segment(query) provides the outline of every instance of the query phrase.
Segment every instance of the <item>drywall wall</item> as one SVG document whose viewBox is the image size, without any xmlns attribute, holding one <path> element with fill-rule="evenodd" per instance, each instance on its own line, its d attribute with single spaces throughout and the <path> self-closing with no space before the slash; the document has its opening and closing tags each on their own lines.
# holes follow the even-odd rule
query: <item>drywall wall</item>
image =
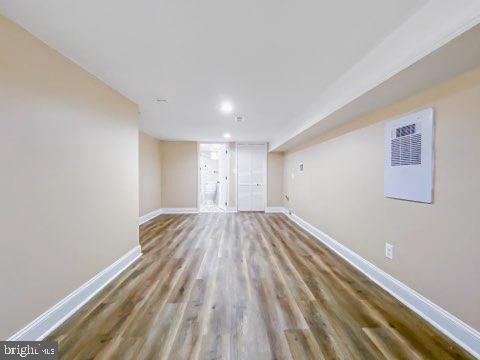
<svg viewBox="0 0 480 360">
<path fill-rule="evenodd" d="M 140 217 L 160 208 L 162 207 L 161 201 L 162 147 L 162 141 L 148 135 L 142 132 L 139 132 L 139 205 Z"/>
<path fill-rule="evenodd" d="M 480 68 L 464 74 L 402 101 L 357 120 L 287 152 L 285 156 L 284 190 L 291 198 L 284 205 L 302 218 L 476 329 L 480 331 L 480 273 L 478 266 L 480 223 L 478 219 L 480 212 L 480 120 Z M 424 107 L 433 107 L 435 111 L 435 149 L 434 200 L 433 205 L 385 198 L 383 194 L 384 130 L 386 120 Z M 385 241 L 394 245 L 394 260 L 385 257 Z M 297 167 L 300 162 L 304 162 L 304 172 L 300 174 Z"/>
<path fill-rule="evenodd" d="M 137 106 L 6 18 L 0 15 L 0 225 L 1 229 L 0 274 L 1 293 L 0 302 L 0 339 L 6 339 L 130 250 L 138 245 L 138 139 Z"/>
<path fill-rule="evenodd" d="M 198 176 L 198 166 L 197 143 L 190 141 L 162 141 L 162 208 L 197 208 Z"/>
<path fill-rule="evenodd" d="M 162 141 L 162 208 L 197 208 L 198 176 L 198 155 L 197 142 L 187 141 Z M 236 146 L 234 142 L 228 143 L 229 151 L 229 194 L 228 207 L 235 207 L 236 191 L 236 168 L 235 164 L 236 158 Z"/>
<path fill-rule="evenodd" d="M 277 153 L 269 152 L 267 159 L 267 207 L 279 207 L 283 206 L 283 174 L 284 170 L 283 168 L 284 158 L 283 153 Z"/>
</svg>

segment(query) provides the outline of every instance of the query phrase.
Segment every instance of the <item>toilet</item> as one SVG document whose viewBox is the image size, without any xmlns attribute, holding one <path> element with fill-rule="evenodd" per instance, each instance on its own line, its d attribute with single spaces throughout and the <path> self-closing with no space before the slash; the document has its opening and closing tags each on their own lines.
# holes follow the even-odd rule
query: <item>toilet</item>
<svg viewBox="0 0 480 360">
<path fill-rule="evenodd" d="M 204 200 L 204 204 L 212 205 L 216 203 L 217 197 L 218 182 L 207 182 L 205 183 L 204 184 L 203 190 Z"/>
</svg>

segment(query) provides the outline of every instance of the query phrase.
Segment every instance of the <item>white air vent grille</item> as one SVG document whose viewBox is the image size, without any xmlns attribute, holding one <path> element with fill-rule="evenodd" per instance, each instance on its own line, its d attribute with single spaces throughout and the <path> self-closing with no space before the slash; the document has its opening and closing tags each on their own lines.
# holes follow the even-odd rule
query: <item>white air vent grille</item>
<svg viewBox="0 0 480 360">
<path fill-rule="evenodd" d="M 395 136 L 391 141 L 391 166 L 421 165 L 422 145 L 422 137 L 421 133 L 415 133 L 416 129 L 416 124 L 411 124 L 396 129 Z"/>
<path fill-rule="evenodd" d="M 384 193 L 386 197 L 432 203 L 433 181 L 433 109 L 429 108 L 414 113 L 408 114 L 387 122 L 385 129 L 385 152 L 384 175 Z"/>
</svg>

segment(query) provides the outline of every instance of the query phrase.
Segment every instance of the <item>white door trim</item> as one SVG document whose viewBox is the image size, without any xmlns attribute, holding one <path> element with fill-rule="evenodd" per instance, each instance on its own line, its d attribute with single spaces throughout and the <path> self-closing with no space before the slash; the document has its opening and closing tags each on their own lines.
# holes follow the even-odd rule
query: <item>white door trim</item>
<svg viewBox="0 0 480 360">
<path fill-rule="evenodd" d="M 236 201 L 235 208 L 238 213 L 238 188 L 239 190 L 238 181 L 238 147 L 242 145 L 263 145 L 265 150 L 264 173 L 265 177 L 264 182 L 264 211 L 268 210 L 267 209 L 268 179 L 268 165 L 267 167 L 268 159 L 268 144 L 264 142 L 235 142 L 235 157 L 236 155 L 235 164 L 235 180 L 236 184 L 235 188 L 236 192 Z"/>
</svg>

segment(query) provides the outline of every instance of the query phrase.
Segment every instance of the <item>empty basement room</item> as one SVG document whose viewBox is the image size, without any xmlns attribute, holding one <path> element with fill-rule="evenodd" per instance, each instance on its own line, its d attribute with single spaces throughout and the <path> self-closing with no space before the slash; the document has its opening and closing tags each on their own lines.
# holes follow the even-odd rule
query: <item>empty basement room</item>
<svg viewBox="0 0 480 360">
<path fill-rule="evenodd" d="M 0 0 L 0 359 L 480 359 L 480 1 L 476 0 L 187 1 L 145 0 L 118 1 Z"/>
</svg>

